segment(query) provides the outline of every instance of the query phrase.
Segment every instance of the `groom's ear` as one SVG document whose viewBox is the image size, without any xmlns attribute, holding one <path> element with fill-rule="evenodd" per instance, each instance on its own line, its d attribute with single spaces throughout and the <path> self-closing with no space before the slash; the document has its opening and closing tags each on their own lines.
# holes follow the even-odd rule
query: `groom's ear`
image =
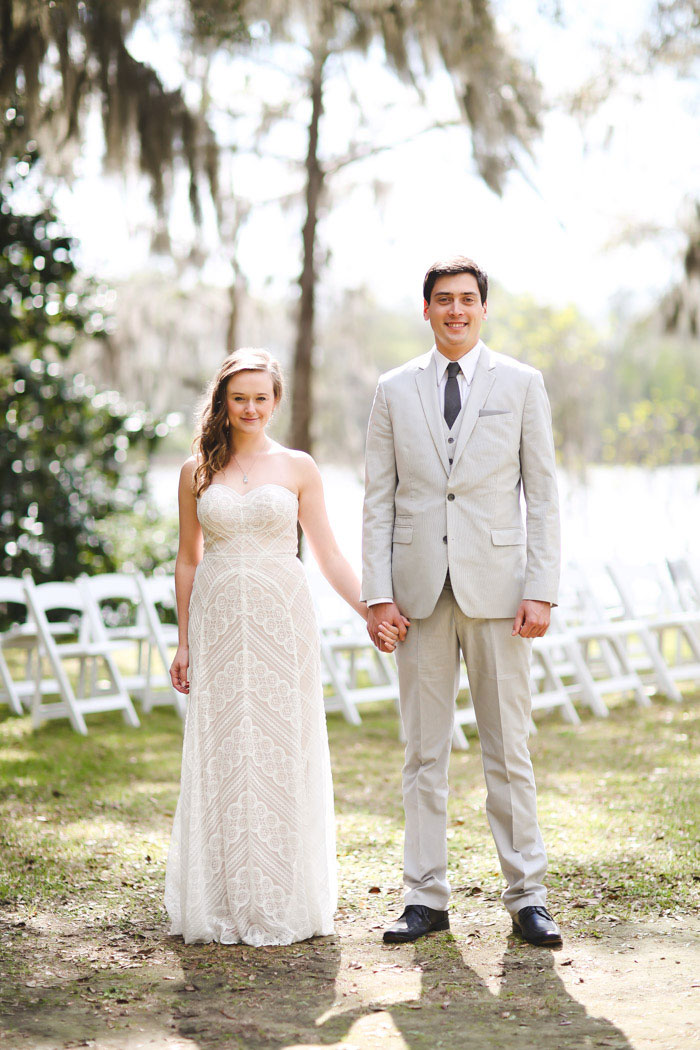
<svg viewBox="0 0 700 1050">
<path fill-rule="evenodd" d="M 428 315 L 427 313 L 429 308 L 429 304 L 424 298 L 423 303 L 423 317 L 427 320 Z"/>
</svg>

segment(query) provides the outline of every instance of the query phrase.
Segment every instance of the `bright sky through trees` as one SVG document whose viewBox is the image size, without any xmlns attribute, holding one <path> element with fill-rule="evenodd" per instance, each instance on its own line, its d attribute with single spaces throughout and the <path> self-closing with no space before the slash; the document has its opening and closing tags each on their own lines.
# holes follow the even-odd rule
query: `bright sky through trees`
<svg viewBox="0 0 700 1050">
<path fill-rule="evenodd" d="M 545 119 L 545 133 L 525 177 L 511 174 L 503 198 L 495 197 L 474 173 L 468 136 L 463 128 L 433 132 L 341 173 L 332 184 L 333 206 L 320 235 L 331 256 L 321 281 L 344 287 L 366 285 L 389 306 L 418 301 L 423 271 L 435 257 L 457 251 L 473 254 L 506 287 L 557 304 L 573 301 L 591 318 L 603 319 L 611 303 L 629 299 L 629 308 L 651 308 L 677 271 L 683 239 L 677 228 L 680 210 L 698 185 L 700 166 L 692 86 L 661 70 L 644 81 L 628 79 L 583 128 L 555 106 Z M 577 88 L 601 65 L 603 44 L 623 52 L 644 30 L 651 5 L 645 0 L 591 0 L 584 10 L 566 0 L 562 27 L 542 17 L 537 0 L 510 0 L 502 6 L 503 26 L 516 26 L 522 52 L 534 58 L 550 104 Z M 71 189 L 62 189 L 56 201 L 69 226 L 82 243 L 84 266 L 106 277 L 124 276 L 148 266 L 150 208 L 145 183 L 104 178 L 100 172 L 101 134 L 98 119 L 82 164 L 83 178 Z M 263 290 L 287 299 L 299 268 L 299 209 L 259 208 L 246 226 L 239 255 L 254 294 Z M 437 80 L 429 86 L 427 111 L 384 70 L 378 49 L 374 65 L 346 63 L 347 80 L 369 100 L 393 101 L 397 105 L 371 119 L 377 141 L 400 141 L 454 104 L 448 84 Z M 167 39 L 169 4 L 161 4 L 154 29 L 142 25 L 133 42 L 134 53 L 150 57 L 169 85 L 179 84 L 181 73 Z M 299 185 L 298 177 L 281 164 L 264 168 L 254 161 L 238 167 L 238 192 L 253 199 L 268 199 Z M 348 129 L 341 79 L 328 89 L 323 133 L 330 148 L 337 149 Z M 200 274 L 205 280 L 228 286 L 231 269 L 210 221 L 201 233 L 209 260 Z M 217 95 L 240 100 L 242 78 L 251 60 L 239 57 L 216 68 L 212 83 Z M 171 223 L 176 250 L 183 250 L 193 237 L 184 181 Z M 643 224 L 670 232 L 634 245 L 623 245 L 625 231 Z M 275 149 L 300 157 L 305 140 L 289 132 L 277 140 Z M 279 92 L 282 84 L 273 73 L 256 72 L 262 91 Z M 385 187 L 377 204 L 369 184 L 374 181 Z"/>
</svg>

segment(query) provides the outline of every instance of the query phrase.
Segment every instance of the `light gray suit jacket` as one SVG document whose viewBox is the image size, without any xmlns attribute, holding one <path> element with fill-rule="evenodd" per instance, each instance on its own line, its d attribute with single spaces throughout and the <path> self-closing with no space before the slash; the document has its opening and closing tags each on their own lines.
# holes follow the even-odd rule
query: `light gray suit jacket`
<svg viewBox="0 0 700 1050">
<path fill-rule="evenodd" d="M 369 422 L 366 456 L 366 485 L 363 528 L 363 600 L 392 597 L 407 617 L 424 618 L 432 612 L 443 587 L 448 567 L 454 596 L 465 615 L 477 618 L 502 618 L 514 616 L 523 597 L 556 603 L 559 577 L 560 547 L 558 502 L 550 408 L 540 371 L 482 346 L 454 450 L 453 467 L 449 469 L 432 351 L 380 377 Z M 525 496 L 526 524 L 521 513 L 521 490 Z"/>
</svg>

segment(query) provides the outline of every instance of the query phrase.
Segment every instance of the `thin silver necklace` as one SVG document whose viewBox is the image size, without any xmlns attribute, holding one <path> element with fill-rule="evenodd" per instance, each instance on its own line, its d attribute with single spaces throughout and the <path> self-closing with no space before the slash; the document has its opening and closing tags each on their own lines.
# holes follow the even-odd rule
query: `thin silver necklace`
<svg viewBox="0 0 700 1050">
<path fill-rule="evenodd" d="M 233 450 L 231 454 L 234 461 L 238 467 L 241 472 L 242 476 L 243 484 L 246 485 L 248 484 L 248 472 L 243 469 L 238 460 Z M 257 453 L 256 453 L 250 466 L 247 471 L 252 471 L 256 461 L 262 451 Z"/>
</svg>

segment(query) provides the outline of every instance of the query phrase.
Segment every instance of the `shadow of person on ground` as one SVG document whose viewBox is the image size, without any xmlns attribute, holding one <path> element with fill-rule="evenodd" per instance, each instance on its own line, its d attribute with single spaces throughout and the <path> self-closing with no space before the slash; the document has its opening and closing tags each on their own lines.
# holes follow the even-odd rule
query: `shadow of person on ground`
<svg viewBox="0 0 700 1050">
<path fill-rule="evenodd" d="M 223 1044 L 237 1046 L 275 1048 L 319 1043 L 318 1023 L 334 1004 L 342 952 L 336 936 L 315 939 L 286 946 L 255 948 L 244 945 L 185 945 L 181 939 L 170 939 L 170 946 L 178 957 L 185 978 L 173 990 L 173 1017 L 177 1031 L 195 1042 L 202 1050 Z"/>
<path fill-rule="evenodd" d="M 384 1029 L 394 1027 L 410 1050 L 482 1050 L 497 1047 L 501 1050 L 530 1050 L 534 1047 L 555 1050 L 582 1050 L 599 1047 L 634 1050 L 622 1031 L 605 1018 L 592 1017 L 568 992 L 556 972 L 552 951 L 525 945 L 511 936 L 501 962 L 494 965 L 488 976 L 500 980 L 498 991 L 492 991 L 484 979 L 463 961 L 470 947 L 447 937 L 433 937 L 416 943 L 413 958 L 401 960 L 406 968 L 418 965 L 422 971 L 420 996 L 415 1000 L 369 1003 L 361 1008 L 332 1015 L 317 1034 L 320 1045 L 337 1042 L 349 1032 L 350 1043 L 369 1048 L 376 1045 L 372 1038 L 382 1038 L 382 1016 L 392 1020 Z"/>
<path fill-rule="evenodd" d="M 592 1017 L 564 985 L 555 968 L 553 953 L 509 938 L 503 954 L 475 948 L 472 938 L 438 935 L 389 951 L 368 931 L 362 967 L 356 971 L 351 960 L 360 953 L 357 939 L 320 938 L 288 946 L 253 949 L 244 945 L 186 944 L 157 930 L 134 930 L 112 938 L 108 965 L 105 940 L 88 976 L 62 976 L 60 958 L 49 959 L 43 937 L 32 934 L 21 944 L 30 964 L 0 994 L 1 1027 L 17 1048 L 30 1048 L 50 1037 L 56 1047 L 75 1046 L 80 1040 L 125 1048 L 183 1040 L 199 1050 L 213 1050 L 222 1046 L 244 1046 L 250 1050 L 281 1050 L 295 1046 L 324 1047 L 343 1041 L 370 1050 L 394 1030 L 410 1050 L 583 1050 L 600 1047 L 609 1050 L 633 1050 L 623 1032 L 605 1018 Z M 90 942 L 88 931 L 74 931 L 70 940 L 77 947 Z M 482 972 L 469 965 L 470 954 Z"/>
</svg>

